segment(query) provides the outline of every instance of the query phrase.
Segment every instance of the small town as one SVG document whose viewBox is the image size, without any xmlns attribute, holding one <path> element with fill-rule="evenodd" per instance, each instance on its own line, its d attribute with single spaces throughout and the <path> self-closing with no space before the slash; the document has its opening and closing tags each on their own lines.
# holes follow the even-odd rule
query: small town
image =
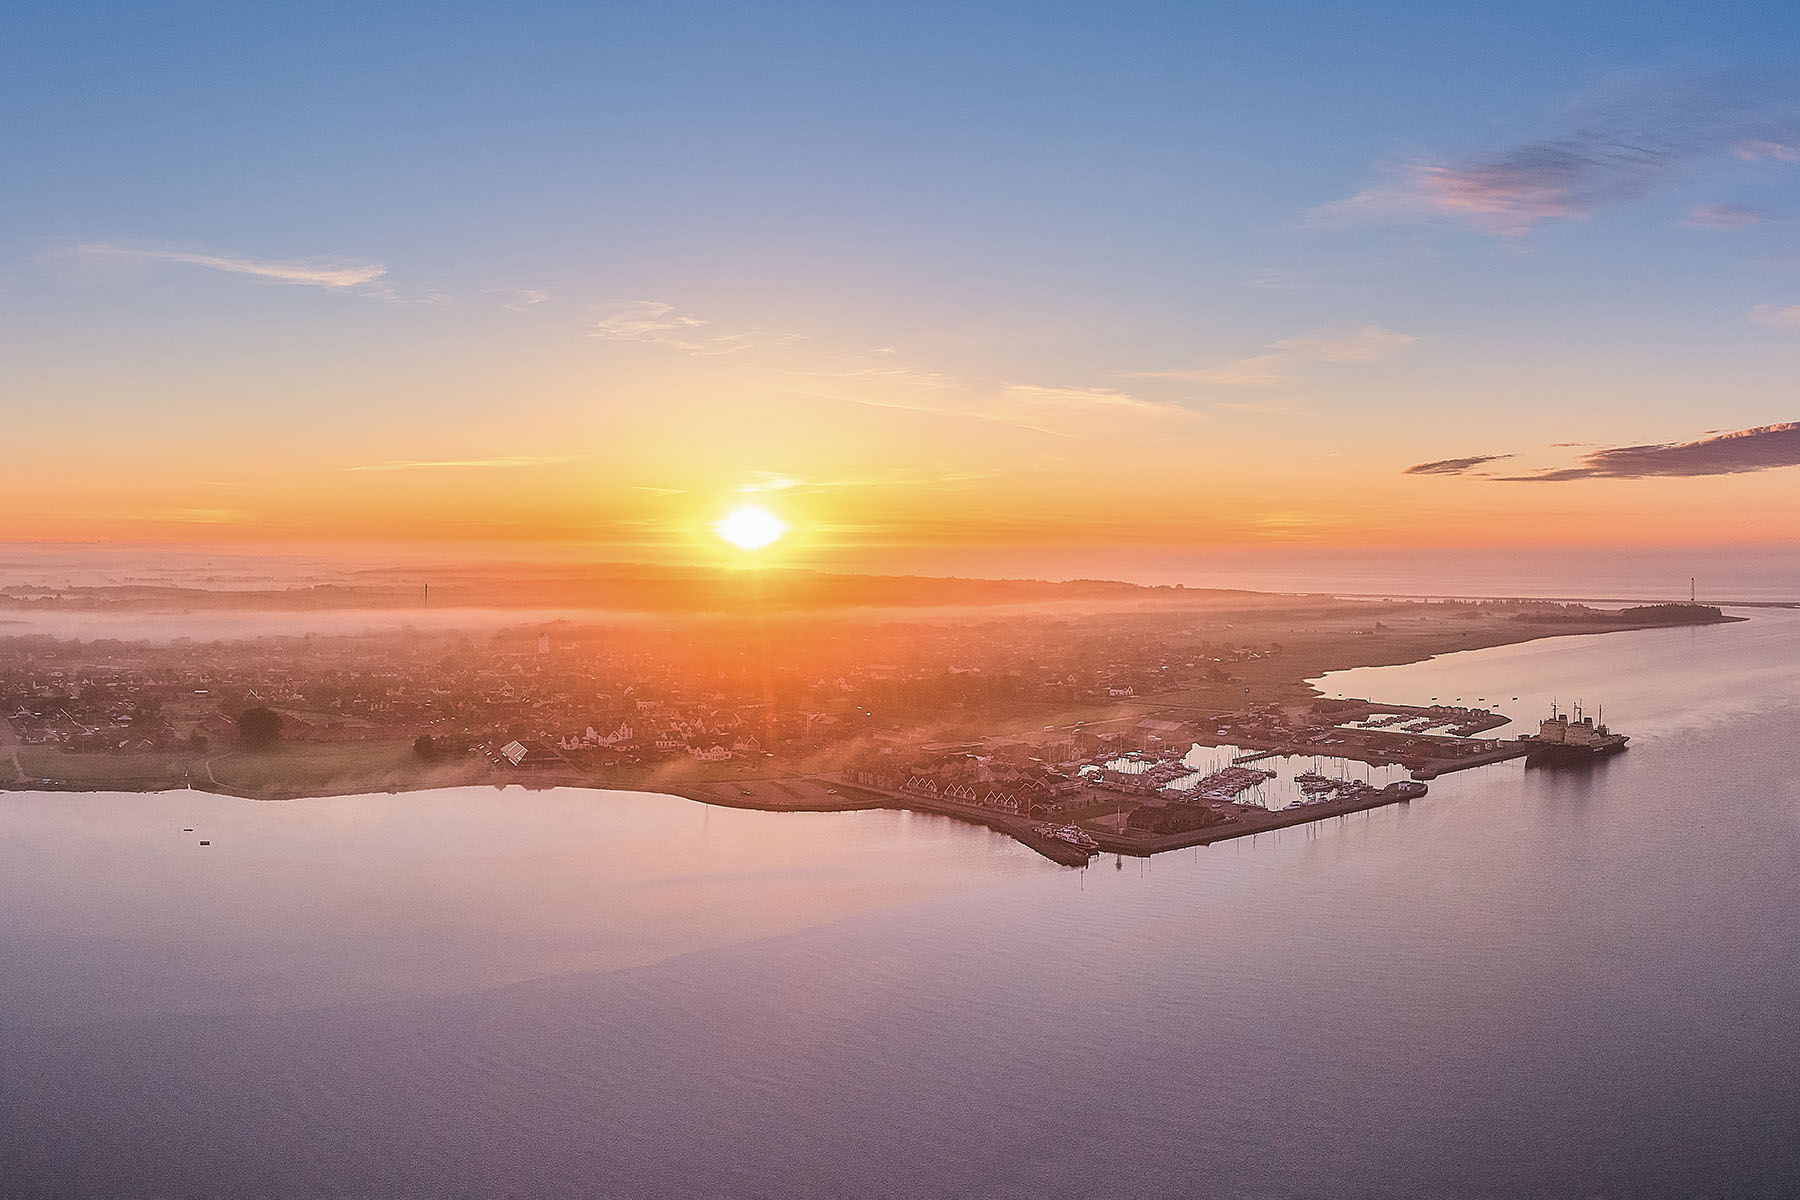
<svg viewBox="0 0 1800 1200">
<path fill-rule="evenodd" d="M 15 786 L 149 790 L 183 786 L 266 797 L 482 783 L 658 789 L 716 803 L 773 808 L 916 807 L 983 822 L 1062 857 L 1103 847 L 1141 854 L 1417 796 L 1438 773 L 1519 756 L 1519 743 L 1481 736 L 1511 721 L 1474 697 L 1422 708 L 1319 695 L 1296 678 L 1287 645 L 1255 626 L 1240 641 L 1235 624 L 1178 613 L 820 624 L 806 640 L 782 635 L 775 655 L 766 631 L 740 624 L 654 625 L 517 624 L 483 633 L 395 631 L 205 642 L 15 637 L 0 640 L 0 769 Z M 1391 627 L 1375 619 L 1361 636 L 1378 640 Z M 1298 627 L 1282 636 L 1304 642 L 1318 633 Z"/>
</svg>

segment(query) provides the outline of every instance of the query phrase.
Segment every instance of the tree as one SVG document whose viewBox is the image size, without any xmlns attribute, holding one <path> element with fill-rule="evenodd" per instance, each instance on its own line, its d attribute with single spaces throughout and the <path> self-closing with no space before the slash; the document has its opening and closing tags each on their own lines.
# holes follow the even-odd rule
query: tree
<svg viewBox="0 0 1800 1200">
<path fill-rule="evenodd" d="M 254 748 L 264 748 L 272 745 L 280 739 L 283 722 L 280 715 L 267 707 L 258 706 L 244 710 L 237 719 L 236 724 L 240 740 L 247 746 Z"/>
<path fill-rule="evenodd" d="M 416 738 L 412 746 L 415 756 L 424 761 L 433 761 L 439 757 L 439 749 L 435 740 L 432 736 L 427 734 Z"/>
</svg>

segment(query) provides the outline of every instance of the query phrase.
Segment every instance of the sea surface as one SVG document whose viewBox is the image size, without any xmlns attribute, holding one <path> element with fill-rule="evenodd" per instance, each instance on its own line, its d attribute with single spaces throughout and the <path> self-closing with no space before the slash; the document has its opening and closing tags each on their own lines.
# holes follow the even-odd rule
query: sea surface
<svg viewBox="0 0 1800 1200">
<path fill-rule="evenodd" d="M 1528 770 L 1516 761 L 1438 780 L 1423 800 L 1201 849 L 1063 870 L 990 831 L 916 813 L 765 814 L 626 793 L 476 789 L 269 804 L 200 795 L 0 795 L 0 1196 L 283 1196 L 1788 1196 L 1800 1194 L 1800 613 L 1760 609 L 1744 624 L 1556 639 L 1328 677 L 1324 689 L 1400 701 L 1486 697 L 1523 722 L 1578 699 L 1634 738 L 1630 752 L 1587 771 Z"/>
</svg>

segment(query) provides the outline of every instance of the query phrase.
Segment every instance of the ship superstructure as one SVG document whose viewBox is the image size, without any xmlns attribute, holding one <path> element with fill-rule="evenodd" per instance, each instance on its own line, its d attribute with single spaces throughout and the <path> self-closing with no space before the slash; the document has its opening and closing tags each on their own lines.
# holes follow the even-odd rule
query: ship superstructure
<svg viewBox="0 0 1800 1200">
<path fill-rule="evenodd" d="M 1584 762 L 1625 750 L 1630 735 L 1614 733 L 1603 723 L 1597 723 L 1593 717 L 1584 715 L 1579 704 L 1574 707 L 1573 714 L 1559 713 L 1554 703 L 1550 716 L 1541 722 L 1538 734 L 1522 736 L 1520 740 L 1528 745 L 1527 764 Z"/>
</svg>

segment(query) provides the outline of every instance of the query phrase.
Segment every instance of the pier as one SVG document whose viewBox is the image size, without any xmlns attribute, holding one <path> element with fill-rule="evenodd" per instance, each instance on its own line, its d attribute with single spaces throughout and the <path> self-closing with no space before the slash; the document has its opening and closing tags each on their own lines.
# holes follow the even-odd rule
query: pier
<svg viewBox="0 0 1800 1200">
<path fill-rule="evenodd" d="M 1234 805 L 1237 810 L 1220 823 L 1172 834 L 1137 834 L 1110 830 L 1090 829 L 1102 852 L 1143 857 L 1165 851 L 1204 845 L 1313 822 L 1422 798 L 1429 791 L 1424 783 L 1405 781 L 1380 788 L 1368 788 L 1354 795 L 1270 811 Z"/>
<path fill-rule="evenodd" d="M 1410 773 L 1414 780 L 1430 780 L 1445 774 L 1525 757 L 1529 750 L 1528 746 L 1515 740 L 1498 744 L 1496 748 L 1463 755 L 1453 759 L 1430 760 L 1412 768 Z"/>
<path fill-rule="evenodd" d="M 1227 815 L 1216 823 L 1177 833 L 1162 834 L 1104 829 L 1089 821 L 1079 826 L 1097 842 L 1097 851 L 1088 851 L 1039 830 L 1042 821 L 962 802 L 853 784 L 833 776 L 825 777 L 836 786 L 878 800 L 879 805 L 933 813 L 979 824 L 1009 836 L 1055 862 L 1069 866 L 1085 866 L 1094 853 L 1115 853 L 1138 857 L 1237 838 L 1318 821 L 1421 798 L 1429 791 L 1424 783 L 1406 781 L 1272 811 L 1241 804 L 1217 803 L 1213 809 Z M 868 808 L 867 803 L 844 805 Z M 742 807 L 764 807 L 748 802 Z"/>
</svg>

